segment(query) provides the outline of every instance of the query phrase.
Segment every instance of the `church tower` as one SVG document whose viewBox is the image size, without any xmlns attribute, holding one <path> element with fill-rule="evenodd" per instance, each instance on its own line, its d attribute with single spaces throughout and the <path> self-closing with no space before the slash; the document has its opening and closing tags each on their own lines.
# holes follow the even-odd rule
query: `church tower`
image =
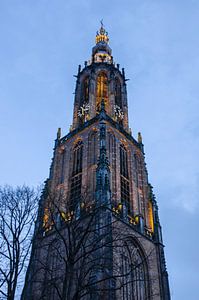
<svg viewBox="0 0 199 300">
<path fill-rule="evenodd" d="M 100 28 L 96 35 L 96 43 L 92 50 L 91 60 L 85 63 L 83 68 L 79 65 L 76 80 L 73 119 L 70 131 L 67 135 L 61 136 L 61 129 L 58 129 L 49 177 L 46 182 L 39 205 L 38 217 L 36 223 L 30 260 L 23 291 L 22 299 L 37 300 L 41 299 L 56 300 L 88 299 L 145 300 L 169 300 L 170 296 L 163 244 L 157 204 L 152 188 L 148 180 L 148 174 L 146 168 L 142 138 L 139 132 L 137 139 L 132 136 L 128 121 L 128 108 L 125 72 L 119 65 L 114 63 L 111 49 L 109 45 L 109 37 L 102 23 Z"/>
</svg>

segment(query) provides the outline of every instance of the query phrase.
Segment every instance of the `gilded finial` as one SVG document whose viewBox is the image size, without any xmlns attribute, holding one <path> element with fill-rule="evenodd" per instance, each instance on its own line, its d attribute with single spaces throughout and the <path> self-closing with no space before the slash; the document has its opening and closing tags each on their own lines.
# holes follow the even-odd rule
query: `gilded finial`
<svg viewBox="0 0 199 300">
<path fill-rule="evenodd" d="M 57 133 L 57 139 L 59 140 L 61 137 L 61 128 L 58 128 Z"/>
<path fill-rule="evenodd" d="M 100 20 L 100 22 L 101 26 L 99 31 L 97 31 L 96 36 L 96 44 L 100 42 L 104 42 L 107 43 L 109 42 L 108 31 L 107 33 L 104 27 L 103 20 L 104 19 Z"/>
<path fill-rule="evenodd" d="M 142 144 L 142 136 L 140 132 L 138 132 L 138 143 Z"/>
</svg>

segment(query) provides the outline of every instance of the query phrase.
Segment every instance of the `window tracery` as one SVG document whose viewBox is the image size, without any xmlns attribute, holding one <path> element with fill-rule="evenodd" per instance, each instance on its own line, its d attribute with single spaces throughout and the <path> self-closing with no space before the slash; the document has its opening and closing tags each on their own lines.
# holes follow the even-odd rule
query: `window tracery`
<svg viewBox="0 0 199 300">
<path fill-rule="evenodd" d="M 115 87 L 114 91 L 115 99 L 115 105 L 119 106 L 121 109 L 122 105 L 122 99 L 121 88 L 121 84 L 119 79 L 117 77 L 115 80 Z"/>
<path fill-rule="evenodd" d="M 81 104 L 86 103 L 90 102 L 89 101 L 89 77 L 87 76 L 84 80 L 82 86 L 82 95 Z"/>
<path fill-rule="evenodd" d="M 120 253 L 120 266 L 119 268 L 120 276 L 118 276 L 119 279 L 117 283 L 117 287 L 119 291 L 120 297 L 121 300 L 132 300 L 137 299 L 142 300 L 149 299 L 148 280 L 148 273 L 146 260 L 144 255 L 140 249 L 138 245 L 131 240 L 126 240 L 121 246 L 119 251 Z"/>
<path fill-rule="evenodd" d="M 100 72 L 97 78 L 96 85 L 96 110 L 99 111 L 100 109 L 101 100 L 104 99 L 105 105 L 107 104 L 108 98 L 108 80 L 107 76 L 105 72 Z"/>
<path fill-rule="evenodd" d="M 139 213 L 143 215 L 141 216 L 145 216 L 145 212 L 144 197 L 144 176 L 143 171 L 142 160 L 139 154 L 134 154 L 135 172 L 135 176 L 137 191 L 138 199 L 139 209 Z"/>
</svg>

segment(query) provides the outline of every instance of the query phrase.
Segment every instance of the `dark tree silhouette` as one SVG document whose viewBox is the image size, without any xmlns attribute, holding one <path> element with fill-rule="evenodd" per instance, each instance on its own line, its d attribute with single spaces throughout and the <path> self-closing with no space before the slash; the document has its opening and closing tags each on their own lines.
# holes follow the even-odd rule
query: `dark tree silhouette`
<svg viewBox="0 0 199 300">
<path fill-rule="evenodd" d="M 20 280 L 24 275 L 25 270 L 31 244 L 32 231 L 35 219 L 38 200 L 38 192 L 26 186 L 18 187 L 14 188 L 10 186 L 3 187 L 0 187 L 0 299 L 6 299 L 11 300 L 15 299 L 17 290 L 20 284 Z"/>
<path fill-rule="evenodd" d="M 35 282 L 39 290 L 42 289 L 37 299 L 53 299 L 68 300 L 87 299 L 88 295 L 93 299 L 98 299 L 103 297 L 103 293 L 108 293 L 111 300 L 116 292 L 119 295 L 125 294 L 130 296 L 138 289 L 140 290 L 140 300 L 149 299 L 150 292 L 147 271 L 147 260 L 151 253 L 149 252 L 146 257 L 141 252 L 136 245 L 136 239 L 138 242 L 139 235 L 130 238 L 128 233 L 121 226 L 122 210 L 115 212 L 115 209 L 106 205 L 99 205 L 84 198 L 78 199 L 70 205 L 70 199 L 64 198 L 63 191 L 55 195 L 49 192 L 44 197 L 48 196 L 43 209 L 44 214 L 42 224 L 43 228 L 37 231 L 35 237 L 37 236 L 33 245 L 34 259 L 34 263 L 37 267 L 33 270 L 30 262 L 30 269 L 27 275 L 26 286 L 23 294 L 22 299 L 27 299 L 28 288 L 34 288 Z M 41 282 L 40 288 L 39 281 Z"/>
</svg>

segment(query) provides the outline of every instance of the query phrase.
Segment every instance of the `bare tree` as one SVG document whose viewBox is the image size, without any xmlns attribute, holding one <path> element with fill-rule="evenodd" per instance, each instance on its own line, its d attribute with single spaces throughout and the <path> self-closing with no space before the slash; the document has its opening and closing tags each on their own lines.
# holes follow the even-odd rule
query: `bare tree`
<svg viewBox="0 0 199 300">
<path fill-rule="evenodd" d="M 108 293 L 111 300 L 115 293 L 133 293 L 132 288 L 133 284 L 141 290 L 140 299 L 148 299 L 150 293 L 148 288 L 149 284 L 145 269 L 146 261 L 149 257 L 139 255 L 139 249 L 130 241 L 128 232 L 120 226 L 122 211 L 115 213 L 113 207 L 105 204 L 100 204 L 92 203 L 83 198 L 79 199 L 71 205 L 69 199 L 63 198 L 63 192 L 56 196 L 49 192 L 47 198 L 44 211 L 42 232 L 38 231 L 34 246 L 34 266 L 37 265 L 35 269 L 31 271 L 28 277 L 30 287 L 35 281 L 39 295 L 29 299 L 51 299 L 70 300 L 87 299 L 88 295 L 93 299 L 101 298 Z M 26 289 L 22 298 L 25 299 L 30 292 Z M 139 239 L 138 236 L 133 239 Z M 149 252 L 147 256 L 152 255 Z M 41 285 L 38 285 L 40 280 Z"/>
<path fill-rule="evenodd" d="M 31 239 L 33 226 L 35 219 L 38 200 L 38 192 L 26 186 L 18 187 L 14 188 L 10 186 L 6 186 L 4 187 L 0 187 L 0 299 L 6 299 L 11 300 L 15 299 L 18 288 L 20 284 L 20 278 L 25 276 L 24 274 L 31 244 Z"/>
</svg>

